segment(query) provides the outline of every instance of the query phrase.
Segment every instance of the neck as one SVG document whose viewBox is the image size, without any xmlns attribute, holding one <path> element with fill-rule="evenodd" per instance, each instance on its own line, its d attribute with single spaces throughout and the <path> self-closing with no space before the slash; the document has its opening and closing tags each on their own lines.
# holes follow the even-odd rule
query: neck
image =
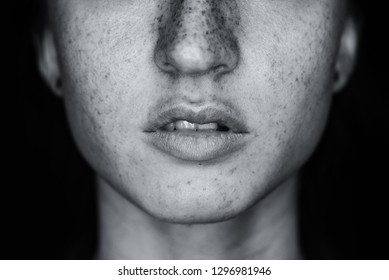
<svg viewBox="0 0 389 280">
<path fill-rule="evenodd" d="M 298 244 L 296 194 L 298 184 L 297 175 L 286 181 L 251 208 L 237 217 L 227 221 L 211 224 L 199 224 L 189 225 L 173 224 L 161 221 L 149 215 L 135 206 L 101 179 L 97 180 L 99 196 L 99 241 L 97 258 L 102 259 L 297 259 L 301 257 Z"/>
</svg>

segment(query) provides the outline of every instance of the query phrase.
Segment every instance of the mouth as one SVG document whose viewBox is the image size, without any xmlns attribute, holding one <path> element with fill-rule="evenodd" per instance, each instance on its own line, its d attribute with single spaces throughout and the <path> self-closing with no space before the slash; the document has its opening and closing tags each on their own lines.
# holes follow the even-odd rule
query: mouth
<svg viewBox="0 0 389 280">
<path fill-rule="evenodd" d="M 177 120 L 179 121 L 175 121 L 171 122 L 164 126 L 160 129 L 161 131 L 170 132 L 191 132 L 195 133 L 214 132 L 226 132 L 231 131 L 229 127 L 223 124 L 216 122 L 211 122 L 203 124 L 189 122 L 185 120 Z"/>
<path fill-rule="evenodd" d="M 156 149 L 168 155 L 182 160 L 200 162 L 213 160 L 226 157 L 243 148 L 247 142 L 249 132 L 243 121 L 238 118 L 239 114 L 230 108 L 222 106 L 217 106 L 207 107 L 199 111 L 194 110 L 181 106 L 176 106 L 163 111 L 161 113 L 152 115 L 144 131 L 147 137 L 147 143 Z"/>
</svg>

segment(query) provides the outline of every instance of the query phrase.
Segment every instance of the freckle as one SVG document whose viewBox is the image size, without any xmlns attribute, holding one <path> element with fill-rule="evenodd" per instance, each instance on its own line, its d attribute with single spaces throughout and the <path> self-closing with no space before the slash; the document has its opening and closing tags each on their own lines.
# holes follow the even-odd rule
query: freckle
<svg viewBox="0 0 389 280">
<path fill-rule="evenodd" d="M 234 174 L 237 169 L 237 167 L 233 168 L 228 172 L 232 175 L 233 174 Z"/>
<path fill-rule="evenodd" d="M 191 185 L 192 181 L 187 181 L 187 184 L 190 185 Z"/>
</svg>

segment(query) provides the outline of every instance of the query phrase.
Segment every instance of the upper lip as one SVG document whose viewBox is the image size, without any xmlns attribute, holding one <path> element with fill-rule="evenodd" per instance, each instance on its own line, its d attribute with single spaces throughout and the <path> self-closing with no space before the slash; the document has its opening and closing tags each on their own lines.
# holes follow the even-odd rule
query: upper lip
<svg viewBox="0 0 389 280">
<path fill-rule="evenodd" d="M 178 105 L 169 107 L 162 110 L 149 116 L 148 121 L 143 132 L 155 132 L 161 129 L 168 124 L 174 122 L 182 120 L 198 124 L 216 123 L 227 127 L 231 132 L 238 133 L 248 133 L 248 130 L 243 120 L 238 117 L 240 115 L 234 109 L 221 105 L 208 106 L 198 110 L 194 108 L 189 108 L 184 105 Z"/>
</svg>

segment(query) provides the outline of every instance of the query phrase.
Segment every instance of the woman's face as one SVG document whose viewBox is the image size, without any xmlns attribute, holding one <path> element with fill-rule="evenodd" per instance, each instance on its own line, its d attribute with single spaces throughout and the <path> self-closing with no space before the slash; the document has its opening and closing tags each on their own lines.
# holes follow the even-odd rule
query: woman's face
<svg viewBox="0 0 389 280">
<path fill-rule="evenodd" d="M 80 150 L 99 176 L 132 202 L 154 216 L 172 222 L 191 223 L 214 222 L 234 217 L 258 201 L 284 181 L 295 175 L 313 151 L 319 140 L 325 125 L 333 92 L 335 71 L 346 10 L 345 0 L 226 0 L 222 1 L 204 0 L 163 1 L 158 0 L 55 0 L 49 2 L 50 20 L 49 33 L 54 34 L 53 54 L 62 86 L 58 91 L 63 97 L 73 135 Z"/>
</svg>

